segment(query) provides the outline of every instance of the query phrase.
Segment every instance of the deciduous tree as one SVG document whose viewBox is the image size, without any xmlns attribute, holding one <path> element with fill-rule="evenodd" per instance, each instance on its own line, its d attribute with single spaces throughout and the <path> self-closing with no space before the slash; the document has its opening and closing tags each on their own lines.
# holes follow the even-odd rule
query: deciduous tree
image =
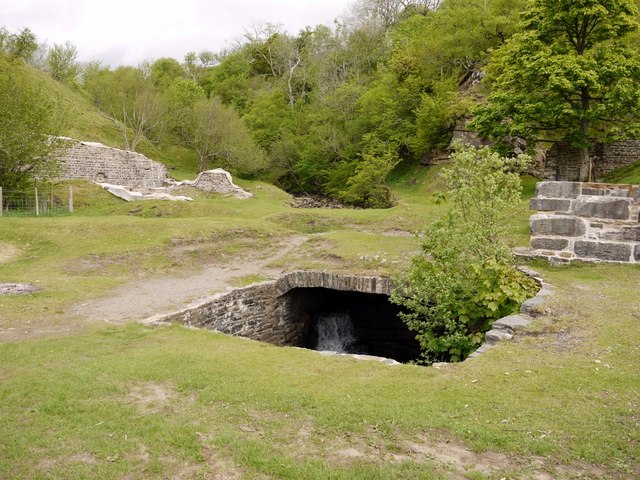
<svg viewBox="0 0 640 480">
<path fill-rule="evenodd" d="M 46 58 L 46 67 L 51 77 L 58 81 L 65 82 L 71 82 L 76 80 L 79 72 L 79 67 L 76 60 L 77 56 L 77 48 L 70 42 L 68 41 L 63 44 L 59 44 L 55 43 L 53 47 L 48 50 Z"/>
<path fill-rule="evenodd" d="M 533 0 L 523 14 L 519 32 L 493 54 L 489 67 L 492 88 L 488 103 L 477 112 L 473 123 L 480 133 L 498 140 L 521 138 L 532 141 L 542 138 L 562 139 L 579 148 L 579 180 L 587 180 L 590 176 L 589 147 L 596 141 L 610 141 L 635 133 L 639 128 L 640 88 L 640 56 L 638 50 L 625 45 L 625 37 L 638 29 L 638 10 L 631 0 Z"/>
<path fill-rule="evenodd" d="M 133 67 L 120 67 L 113 71 L 106 69 L 93 69 L 88 76 L 85 72 L 85 87 L 91 94 L 95 103 L 100 109 L 104 116 L 112 122 L 122 135 L 125 150 L 135 151 L 138 144 L 145 136 L 149 137 L 158 132 L 163 119 L 162 102 L 150 79 L 146 77 L 141 69 Z"/>
<path fill-rule="evenodd" d="M 10 63 L 0 56 L 0 186 L 6 190 L 20 188 L 37 179 L 45 180 L 55 176 L 58 166 L 58 158 L 64 149 L 65 144 L 58 138 L 65 125 L 64 112 L 59 103 L 45 92 L 42 86 L 32 81 L 28 75 L 21 71 L 22 67 Z"/>
</svg>

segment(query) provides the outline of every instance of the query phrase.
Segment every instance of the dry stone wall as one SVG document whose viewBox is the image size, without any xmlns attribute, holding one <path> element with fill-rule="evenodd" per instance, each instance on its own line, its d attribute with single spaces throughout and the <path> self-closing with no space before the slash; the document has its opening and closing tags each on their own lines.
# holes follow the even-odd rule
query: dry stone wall
<svg viewBox="0 0 640 480">
<path fill-rule="evenodd" d="M 562 262 L 567 262 L 573 260 L 640 263 L 640 186 L 591 183 L 546 181 L 537 184 L 536 195 L 531 201 L 531 209 L 542 212 L 530 217 L 530 226 L 532 255 Z"/>
<path fill-rule="evenodd" d="M 69 139 L 71 146 L 65 155 L 60 159 L 62 168 L 60 178 L 65 180 L 74 179 L 86 179 L 101 183 L 106 183 L 124 186 L 131 190 L 136 190 L 145 192 L 149 189 L 163 186 L 167 177 L 167 170 L 163 165 L 146 157 L 142 154 L 109 147 L 98 143 L 83 142 Z"/>
<path fill-rule="evenodd" d="M 574 181 L 579 179 L 579 167 L 578 163 L 579 151 L 568 144 L 559 142 L 554 144 L 548 151 L 537 156 L 529 170 L 530 173 L 540 178 L 561 181 Z M 600 144 L 595 146 L 590 152 L 593 162 L 592 177 L 597 181 L 602 180 L 603 175 L 617 168 L 623 167 L 640 159 L 640 140 L 626 140 L 607 145 Z"/>
<path fill-rule="evenodd" d="M 391 280 L 383 277 L 364 277 L 334 274 L 323 272 L 292 272 L 276 280 L 245 287 L 216 295 L 196 305 L 172 314 L 149 320 L 183 324 L 189 326 L 205 328 L 225 333 L 283 346 L 296 346 L 302 343 L 302 339 L 308 326 L 297 310 L 297 305 L 285 294 L 296 288 L 324 288 L 336 290 L 390 295 L 393 286 Z"/>
</svg>

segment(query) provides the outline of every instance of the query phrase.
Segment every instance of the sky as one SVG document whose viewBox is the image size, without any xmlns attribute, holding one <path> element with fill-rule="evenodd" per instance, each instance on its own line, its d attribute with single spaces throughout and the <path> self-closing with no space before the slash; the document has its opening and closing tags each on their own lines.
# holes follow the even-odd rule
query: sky
<svg viewBox="0 0 640 480">
<path fill-rule="evenodd" d="M 40 41 L 50 45 L 70 41 L 78 48 L 78 60 L 82 62 L 98 60 L 115 67 L 121 65 L 138 65 L 141 61 L 170 56 L 181 61 L 186 52 L 204 50 L 219 51 L 227 47 L 257 22 L 280 24 L 290 33 L 295 34 L 307 25 L 330 24 L 345 13 L 352 0 L 151 0 L 0 0 L 0 25 L 17 34 L 24 26 L 30 28 Z"/>
</svg>

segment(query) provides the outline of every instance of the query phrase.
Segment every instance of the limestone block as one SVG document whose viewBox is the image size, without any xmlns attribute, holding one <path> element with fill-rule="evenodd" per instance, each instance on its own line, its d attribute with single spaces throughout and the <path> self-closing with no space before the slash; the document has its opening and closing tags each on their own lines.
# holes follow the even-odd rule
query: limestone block
<svg viewBox="0 0 640 480">
<path fill-rule="evenodd" d="M 530 231 L 533 236 L 552 236 L 579 237 L 585 234 L 586 230 L 584 221 L 576 217 L 547 214 L 532 215 L 530 221 Z"/>
<path fill-rule="evenodd" d="M 535 237 L 531 237 L 531 247 L 534 249 L 562 250 L 568 247 L 569 242 L 567 239 L 563 238 Z"/>
<path fill-rule="evenodd" d="M 640 244 L 636 244 L 634 248 L 634 261 L 636 262 L 640 262 Z"/>
<path fill-rule="evenodd" d="M 634 226 L 628 226 L 620 225 L 615 228 L 604 229 L 595 233 L 598 239 L 607 241 L 626 242 L 640 242 L 640 225 Z"/>
<path fill-rule="evenodd" d="M 567 182 L 545 181 L 543 182 L 539 182 L 536 187 L 536 197 L 558 198 L 571 199 L 577 198 L 580 193 L 581 184 L 578 182 Z"/>
<path fill-rule="evenodd" d="M 583 217 L 588 217 L 605 219 L 628 220 L 630 215 L 630 208 L 632 200 L 627 198 L 604 196 L 605 197 L 593 196 L 579 196 L 576 200 L 574 206 L 574 211 L 576 215 Z"/>
<path fill-rule="evenodd" d="M 522 313 L 534 317 L 541 316 L 544 312 L 544 307 L 545 301 L 544 297 L 538 294 L 534 297 L 526 300 L 521 304 L 520 311 Z"/>
<path fill-rule="evenodd" d="M 511 315 L 502 318 L 494 322 L 492 326 L 493 329 L 503 330 L 508 332 L 521 330 L 528 326 L 531 322 L 531 320 L 525 316 L 515 314 L 517 315 Z"/>
<path fill-rule="evenodd" d="M 532 198 L 530 201 L 530 210 L 548 211 L 569 212 L 571 205 L 571 200 L 567 199 L 545 198 Z"/>
<path fill-rule="evenodd" d="M 501 341 L 513 339 L 513 335 L 507 332 L 501 330 L 493 329 L 485 333 L 485 340 L 487 344 L 491 345 Z"/>
<path fill-rule="evenodd" d="M 610 261 L 614 261 L 629 262 L 632 254 L 632 247 L 630 244 L 602 242 L 581 240 L 577 240 L 575 243 L 574 250 L 576 256 L 580 258 L 591 259 L 596 259 Z"/>
</svg>

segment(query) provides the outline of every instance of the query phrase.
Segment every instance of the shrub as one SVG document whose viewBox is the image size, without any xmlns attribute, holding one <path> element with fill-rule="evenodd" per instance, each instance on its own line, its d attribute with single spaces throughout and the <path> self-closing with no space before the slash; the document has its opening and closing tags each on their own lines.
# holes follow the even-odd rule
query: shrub
<svg viewBox="0 0 640 480">
<path fill-rule="evenodd" d="M 536 283 L 517 270 L 511 250 L 506 240 L 505 225 L 519 201 L 521 188 L 519 174 L 527 161 L 527 157 L 503 158 L 486 148 L 476 149 L 459 149 L 453 156 L 453 165 L 441 174 L 448 189 L 449 209 L 445 215 L 425 228 L 421 254 L 413 258 L 409 270 L 397 278 L 392 300 L 406 309 L 401 315 L 408 327 L 415 332 L 422 349 L 422 360 L 428 364 L 437 361 L 462 361 L 480 345 L 494 320 L 511 313 L 536 290 Z"/>
</svg>

